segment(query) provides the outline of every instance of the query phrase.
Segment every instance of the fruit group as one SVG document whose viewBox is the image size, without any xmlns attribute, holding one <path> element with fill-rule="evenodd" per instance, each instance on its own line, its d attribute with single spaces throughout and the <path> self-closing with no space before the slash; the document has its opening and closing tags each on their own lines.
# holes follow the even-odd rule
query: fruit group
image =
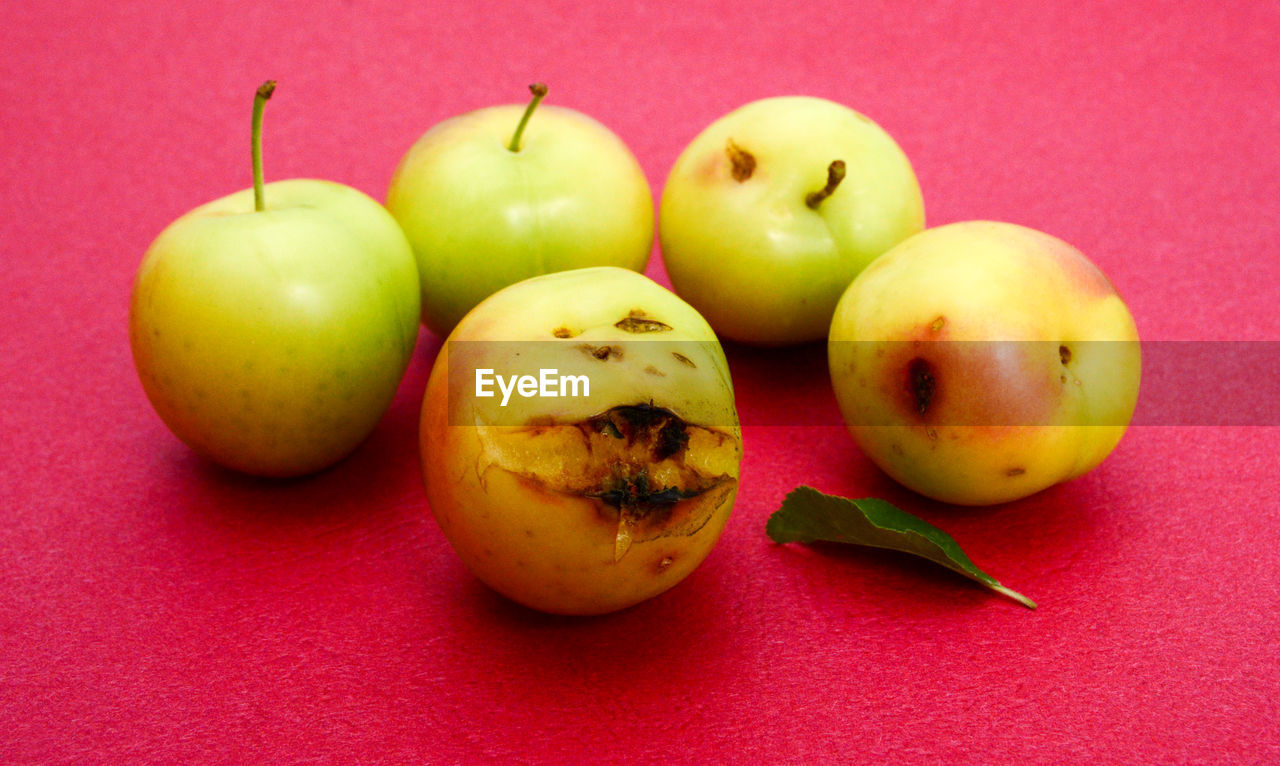
<svg viewBox="0 0 1280 766">
<path fill-rule="evenodd" d="M 753 102 L 719 119 L 697 136 L 678 158 L 664 186 L 659 219 L 659 239 L 666 268 L 676 292 L 700 310 L 721 337 L 766 346 L 824 339 L 836 304 L 853 278 L 871 261 L 902 240 L 924 228 L 924 210 L 920 189 L 908 159 L 889 135 L 868 118 L 838 103 L 811 97 L 781 97 Z"/>
<path fill-rule="evenodd" d="M 698 313 L 670 292 L 635 272 L 608 267 L 569 271 L 533 278 L 500 291 L 481 303 L 459 323 L 440 352 L 429 379 L 421 419 L 421 459 L 431 510 L 459 557 L 483 582 L 517 602 L 548 612 L 591 615 L 621 609 L 665 591 L 685 577 L 704 559 L 724 528 L 736 495 L 741 439 L 727 364 L 714 334 Z M 479 382 L 525 374 L 535 378 L 542 370 L 589 380 L 575 396 L 502 395 Z"/>
<path fill-rule="evenodd" d="M 257 136 L 261 108 L 255 118 L 255 186 L 196 208 L 169 225 L 148 249 L 136 277 L 131 300 L 130 340 L 137 373 L 154 408 L 172 432 L 198 452 L 230 468 L 263 476 L 294 476 L 318 470 L 339 460 L 364 440 L 390 404 L 416 343 L 419 311 L 416 268 L 407 241 L 392 217 L 377 202 L 351 187 L 319 180 L 291 180 L 262 185 Z"/>
<path fill-rule="evenodd" d="M 934 228 L 906 240 L 867 268 L 841 298 L 830 328 L 828 356 L 832 381 L 842 413 L 856 442 L 872 461 L 905 486 L 938 500 L 967 505 L 996 503 L 1020 498 L 1093 469 L 1115 448 L 1132 416 L 1140 380 L 1140 352 L 1134 319 L 1106 277 L 1079 250 L 1048 234 L 1007 223 L 972 221 Z"/>
<path fill-rule="evenodd" d="M 641 272 L 648 261 L 653 239 L 653 200 L 639 163 L 619 138 L 596 120 L 572 109 L 544 105 L 531 115 L 546 86 L 532 86 L 536 97 L 529 107 L 510 105 L 485 108 L 448 119 L 429 129 L 400 161 L 388 190 L 387 206 L 405 230 L 419 265 L 423 323 L 442 337 L 478 302 L 501 288 L 535 275 L 590 266 L 617 266 Z"/>
</svg>

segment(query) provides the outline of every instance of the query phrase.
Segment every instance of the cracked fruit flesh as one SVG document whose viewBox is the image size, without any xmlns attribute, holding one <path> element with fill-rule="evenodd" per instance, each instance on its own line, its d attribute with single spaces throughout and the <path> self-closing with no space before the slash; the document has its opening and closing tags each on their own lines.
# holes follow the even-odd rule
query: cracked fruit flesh
<svg viewBox="0 0 1280 766">
<path fill-rule="evenodd" d="M 833 386 L 845 421 L 862 451 L 896 481 L 926 496 L 957 504 L 982 505 L 1015 500 L 1093 470 L 1116 447 L 1132 416 L 1138 393 L 1141 361 L 1137 330 L 1129 310 L 1103 273 L 1077 249 L 1048 234 L 1008 223 L 971 221 L 934 228 L 908 239 L 873 263 L 853 282 L 840 301 L 830 329 L 828 357 Z"/>
<path fill-rule="evenodd" d="M 714 332 L 693 308 L 646 277 L 624 269 L 603 267 L 562 272 L 526 280 L 492 295 L 461 320 L 439 353 L 426 388 L 420 430 L 423 471 L 431 510 L 456 553 L 478 578 L 510 599 L 543 611 L 567 614 L 600 614 L 622 609 L 666 591 L 688 575 L 705 558 L 723 530 L 736 496 L 742 442 L 727 364 Z M 576 390 L 587 395 L 524 396 L 478 395 L 476 370 L 487 370 L 506 380 L 546 370 L 590 382 Z"/>
</svg>

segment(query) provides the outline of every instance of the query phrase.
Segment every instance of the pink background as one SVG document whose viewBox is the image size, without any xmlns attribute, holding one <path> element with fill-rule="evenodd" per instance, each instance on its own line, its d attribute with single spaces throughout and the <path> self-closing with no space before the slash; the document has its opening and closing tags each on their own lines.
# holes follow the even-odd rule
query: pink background
<svg viewBox="0 0 1280 766">
<path fill-rule="evenodd" d="M 702 567 L 670 593 L 613 617 L 571 620 L 534 614 L 487 591 L 461 566 L 428 513 L 416 459 L 416 411 L 439 340 L 425 334 L 394 406 L 365 446 L 338 467 L 306 480 L 273 483 L 235 476 L 193 457 L 152 413 L 133 371 L 126 334 L 129 287 L 143 251 L 165 224 L 190 208 L 249 184 L 247 121 L 252 90 L 268 76 L 281 82 L 267 115 L 267 178 L 314 176 L 348 183 L 381 199 L 399 156 L 433 122 L 471 108 L 523 99 L 528 81 L 549 82 L 550 102 L 582 109 L 609 125 L 632 146 L 657 194 L 678 152 L 707 123 L 748 100 L 792 92 L 832 97 L 870 115 L 894 135 L 916 165 L 931 224 L 994 217 L 1047 230 L 1088 252 L 1126 297 L 1145 339 L 1280 339 L 1280 109 L 1280 7 L 1273 3 L 1148 3 L 720 2 L 689 4 L 526 2 L 109 3 L 9 2 L 0 13 L 0 179 L 0 372 L 0 762 L 562 761 L 568 759 L 681 762 L 847 760 L 966 763 L 1280 762 L 1280 567 L 1276 427 L 1136 427 L 1095 473 L 1017 503 L 971 511 L 932 503 L 895 486 L 863 458 L 840 427 L 748 425 L 741 495 L 722 540 Z M 886 552 L 772 545 L 764 520 L 799 482 L 844 495 L 885 497 L 951 531 L 978 564 L 1042 605 L 1033 613 L 929 564 Z M 810 407 L 809 421 L 837 418 L 820 345 L 781 351 L 728 348 L 745 423 L 760 422 L 778 407 Z M 1227 409 L 1275 392 L 1275 368 L 1258 370 L 1257 389 L 1221 398 Z M 1211 403 L 1222 394 L 1196 386 L 1182 395 Z M 665 280 L 656 252 L 648 273 Z"/>
</svg>

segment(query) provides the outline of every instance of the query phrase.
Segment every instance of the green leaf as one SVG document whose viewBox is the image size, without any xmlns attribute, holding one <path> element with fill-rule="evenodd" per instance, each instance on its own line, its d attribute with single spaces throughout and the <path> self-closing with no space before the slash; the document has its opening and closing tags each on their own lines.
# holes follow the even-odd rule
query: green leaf
<svg viewBox="0 0 1280 766">
<path fill-rule="evenodd" d="M 938 563 L 1032 609 L 1037 605 L 1021 594 L 1003 586 L 994 578 L 977 568 L 952 537 L 941 530 L 883 500 L 873 498 L 849 499 L 825 494 L 811 487 L 801 486 L 789 493 L 779 509 L 768 520 L 766 530 L 769 537 L 778 543 L 826 541 L 875 547 L 910 553 Z"/>
</svg>

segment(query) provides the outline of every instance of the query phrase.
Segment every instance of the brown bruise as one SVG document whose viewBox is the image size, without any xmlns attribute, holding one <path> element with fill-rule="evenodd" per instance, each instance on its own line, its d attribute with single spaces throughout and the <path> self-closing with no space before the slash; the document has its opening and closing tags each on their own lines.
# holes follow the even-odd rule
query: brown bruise
<svg viewBox="0 0 1280 766">
<path fill-rule="evenodd" d="M 937 377 L 933 367 L 927 360 L 918 357 L 911 360 L 907 365 L 905 382 L 909 395 L 912 399 L 915 411 L 922 417 L 927 413 L 937 387 Z"/>
<path fill-rule="evenodd" d="M 598 360 L 605 361 L 611 358 L 621 358 L 623 353 L 621 348 L 608 345 L 597 346 L 585 343 L 577 347 L 582 351 Z"/>
<path fill-rule="evenodd" d="M 1046 363 L 1072 356 L 1055 346 L 1039 342 L 957 341 L 952 339 L 953 323 L 941 314 L 927 314 L 897 336 L 902 339 L 874 344 L 874 363 L 867 369 L 868 386 L 881 391 L 885 401 L 894 403 L 894 422 L 904 422 L 928 430 L 946 426 L 960 426 L 1002 428 L 1019 425 L 1037 425 L 1051 423 L 1061 395 L 1060 374 Z"/>
<path fill-rule="evenodd" d="M 735 489 L 739 447 L 737 439 L 729 433 L 687 423 L 667 409 L 647 404 L 619 406 L 579 422 L 530 424 L 522 427 L 478 427 L 488 463 L 518 476 L 537 490 L 592 500 L 601 521 L 614 526 L 614 561 L 622 559 L 634 543 L 672 536 L 688 536 L 700 531 Z"/>
<path fill-rule="evenodd" d="M 615 323 L 615 327 L 625 332 L 637 334 L 669 331 L 673 329 L 670 325 L 649 317 L 640 309 L 633 309 L 628 315 Z"/>
</svg>

